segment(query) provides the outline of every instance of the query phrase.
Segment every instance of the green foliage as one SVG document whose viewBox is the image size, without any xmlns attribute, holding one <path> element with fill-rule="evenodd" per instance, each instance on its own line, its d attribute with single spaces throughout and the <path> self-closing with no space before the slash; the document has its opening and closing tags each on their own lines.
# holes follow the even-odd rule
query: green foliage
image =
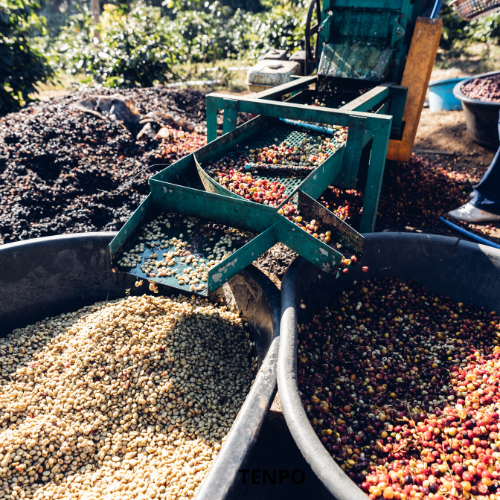
<svg viewBox="0 0 500 500">
<path fill-rule="evenodd" d="M 220 59 L 245 59 L 254 60 L 263 53 L 274 47 L 294 51 L 302 42 L 304 28 L 300 29 L 302 21 L 294 14 L 281 8 L 269 12 L 254 14 L 238 9 L 233 13 L 224 8 L 217 11 L 215 7 L 212 12 L 190 11 L 179 13 L 174 22 L 186 45 L 186 51 L 181 60 L 188 60 L 192 62 L 214 61 Z M 217 1 L 211 5 L 217 7 Z"/>
<path fill-rule="evenodd" d="M 39 15 L 44 17 L 47 31 L 51 38 L 57 37 L 65 26 L 70 16 L 77 14 L 81 11 L 82 8 L 90 8 L 90 4 L 89 0 L 43 0 L 43 6 L 40 11 Z"/>
<path fill-rule="evenodd" d="M 47 36 L 38 38 L 40 49 L 43 53 L 48 54 L 51 66 L 58 72 L 64 70 L 70 74 L 75 74 L 81 72 L 86 60 L 85 54 L 93 44 L 92 33 L 92 18 L 90 13 L 86 6 L 68 18 L 65 26 L 59 29 L 59 34 L 53 38 Z"/>
<path fill-rule="evenodd" d="M 35 0 L 0 0 L 0 115 L 15 111 L 25 104 L 31 101 L 30 94 L 36 91 L 35 85 L 52 77 L 53 73 L 44 56 L 32 42 L 33 34 L 44 33 L 45 27 L 43 21 L 38 15 L 40 4 Z"/>
<path fill-rule="evenodd" d="M 181 38 L 170 21 L 162 16 L 161 9 L 139 2 L 129 10 L 125 8 L 107 4 L 95 32 L 101 37 L 93 37 L 92 28 L 92 19 L 89 11 L 85 9 L 69 18 L 67 25 L 53 43 L 48 44 L 53 63 L 58 68 L 74 74 L 84 72 L 105 86 L 116 87 L 151 86 L 155 83 L 166 83 L 171 67 L 186 50 Z"/>
<path fill-rule="evenodd" d="M 291 3 L 277 5 L 272 11 L 253 15 L 249 14 L 243 14 L 241 20 L 237 20 L 237 15 L 234 16 L 235 20 L 235 29 L 239 29 L 243 35 L 244 41 L 242 51 L 249 60 L 254 61 L 262 54 L 273 48 L 284 49 L 291 53 L 300 48 L 303 48 L 306 12 L 301 8 L 294 7 Z"/>
<path fill-rule="evenodd" d="M 168 20 L 162 17 L 160 9 L 138 2 L 129 12 L 111 5 L 106 5 L 105 10 L 100 20 L 99 30 L 101 37 L 101 42 L 88 49 L 84 55 L 85 61 L 82 66 L 100 82 L 108 86 L 116 87 L 121 86 L 127 87 L 136 86 L 146 87 L 151 86 L 156 82 L 161 83 L 166 83 L 169 70 L 172 64 L 177 62 L 184 49 L 181 38 Z"/>
<path fill-rule="evenodd" d="M 470 22 L 465 28 L 465 32 L 471 42 L 480 42 L 490 44 L 500 44 L 500 14 L 495 14 Z"/>
<path fill-rule="evenodd" d="M 100 40 L 93 38 L 91 13 L 85 8 L 78 13 L 69 17 L 66 25 L 55 38 L 46 37 L 40 40 L 40 45 L 46 53 L 50 54 L 53 68 L 73 73 L 84 72 L 106 86 L 149 86 L 156 82 L 165 83 L 172 76 L 172 67 L 177 63 L 189 62 L 193 63 L 212 62 L 222 59 L 243 59 L 256 60 L 258 56 L 274 47 L 287 49 L 292 52 L 303 45 L 305 12 L 303 4 L 288 0 L 274 6 L 272 10 L 255 13 L 238 9 L 234 11 L 226 5 L 205 0 L 164 0 L 161 7 L 145 4 L 142 0 L 138 0 L 130 10 L 123 6 L 105 5 L 97 30 L 100 34 Z"/>
<path fill-rule="evenodd" d="M 466 22 L 461 20 L 455 12 L 454 8 L 444 2 L 443 2 L 439 17 L 443 19 L 443 27 L 440 45 L 441 48 L 448 50 L 452 48 L 455 43 L 465 39 L 466 37 L 464 30 L 467 24 Z"/>
<path fill-rule="evenodd" d="M 445 3 L 444 2 L 439 17 L 443 18 L 443 30 L 440 47 L 446 50 L 450 50 L 454 47 L 462 47 L 471 43 L 475 43 L 500 44 L 500 14 L 494 14 L 468 22 L 461 19 L 455 12 L 452 6 Z"/>
</svg>

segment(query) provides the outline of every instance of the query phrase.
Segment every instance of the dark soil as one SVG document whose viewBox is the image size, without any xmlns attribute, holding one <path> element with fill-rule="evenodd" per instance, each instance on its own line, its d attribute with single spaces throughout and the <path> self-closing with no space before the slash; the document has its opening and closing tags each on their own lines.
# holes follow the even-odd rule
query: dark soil
<svg viewBox="0 0 500 500">
<path fill-rule="evenodd" d="M 28 106 L 19 112 L 0 118 L 0 244 L 65 233 L 118 230 L 149 193 L 148 179 L 156 172 L 164 168 L 184 155 L 182 149 L 166 158 L 161 158 L 160 139 L 147 139 L 139 141 L 119 122 L 94 116 L 72 108 L 70 105 L 90 95 L 108 95 L 116 93 L 115 89 L 92 89 Z M 205 94 L 199 91 L 158 88 L 123 90 L 118 92 L 132 99 L 142 115 L 159 108 L 180 115 L 193 125 L 205 125 Z M 242 116 L 239 121 L 244 121 L 249 116 Z"/>
</svg>

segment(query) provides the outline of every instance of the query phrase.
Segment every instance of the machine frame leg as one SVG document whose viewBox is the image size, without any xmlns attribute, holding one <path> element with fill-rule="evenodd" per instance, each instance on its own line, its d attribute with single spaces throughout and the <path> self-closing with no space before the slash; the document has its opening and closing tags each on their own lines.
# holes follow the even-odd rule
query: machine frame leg
<svg viewBox="0 0 500 500">
<path fill-rule="evenodd" d="M 217 100 L 209 95 L 206 99 L 206 107 L 207 129 L 207 144 L 217 139 L 217 111 L 218 109 L 217 104 Z"/>
<path fill-rule="evenodd" d="M 224 99 L 224 106 L 223 129 L 223 134 L 230 132 L 237 127 L 237 117 L 239 101 L 235 99 Z"/>
<path fill-rule="evenodd" d="M 360 226 L 360 232 L 365 233 L 374 232 L 379 201 L 386 161 L 387 150 L 391 128 L 390 120 L 374 133 L 371 152 L 364 198 L 363 209 Z"/>
</svg>

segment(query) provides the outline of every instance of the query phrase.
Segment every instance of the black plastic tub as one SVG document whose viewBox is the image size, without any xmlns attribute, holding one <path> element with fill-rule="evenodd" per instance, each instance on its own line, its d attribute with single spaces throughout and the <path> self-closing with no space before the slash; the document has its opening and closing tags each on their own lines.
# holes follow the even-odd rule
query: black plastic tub
<svg viewBox="0 0 500 500">
<path fill-rule="evenodd" d="M 500 142 L 498 131 L 498 123 L 499 119 L 500 103 L 488 102 L 468 97 L 462 93 L 462 87 L 476 78 L 481 78 L 500 74 L 500 70 L 499 71 L 481 74 L 460 82 L 455 86 L 453 92 L 455 97 L 462 102 L 465 115 L 467 130 L 470 136 L 478 143 L 492 149 L 497 149 Z"/>
<path fill-rule="evenodd" d="M 136 279 L 129 275 L 112 272 L 108 246 L 116 233 L 104 232 L 48 237 L 0 246 L 0 336 L 5 336 L 15 328 L 32 324 L 45 318 L 76 310 L 97 301 L 110 300 L 125 296 L 126 288 L 134 295 L 144 294 L 148 287 L 135 288 Z M 217 298 L 221 298 L 228 304 L 235 304 L 242 316 L 251 326 L 260 366 L 256 379 L 219 455 L 196 498 L 200 500 L 227 499 L 239 476 L 238 471 L 243 465 L 258 437 L 260 429 L 276 392 L 276 375 L 280 325 L 280 303 L 279 292 L 273 283 L 254 266 L 250 266 L 218 290 Z M 178 295 L 179 291 L 159 286 L 159 294 Z"/>
<path fill-rule="evenodd" d="M 335 280 L 321 273 L 303 258 L 296 259 L 287 271 L 282 284 L 282 303 L 281 344 L 278 363 L 278 385 L 282 407 L 288 427 L 302 454 L 319 479 L 334 498 L 341 500 L 368 499 L 365 493 L 340 469 L 316 435 L 303 409 L 298 391 L 296 368 L 297 329 L 298 305 L 301 298 L 313 305 L 314 313 L 330 303 L 333 297 L 340 292 L 347 283 L 355 280 L 394 276 L 407 280 L 411 279 L 426 287 L 432 293 L 448 296 L 454 301 L 470 302 L 497 311 L 500 304 L 500 250 L 448 237 L 423 234 L 393 233 L 365 234 L 364 250 L 361 263 L 339 280 Z M 368 274 L 362 272 L 361 266 L 369 266 Z"/>
</svg>

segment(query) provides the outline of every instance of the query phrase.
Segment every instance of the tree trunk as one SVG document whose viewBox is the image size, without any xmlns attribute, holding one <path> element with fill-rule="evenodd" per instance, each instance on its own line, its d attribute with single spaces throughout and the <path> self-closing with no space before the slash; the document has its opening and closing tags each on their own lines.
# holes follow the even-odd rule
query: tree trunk
<svg viewBox="0 0 500 500">
<path fill-rule="evenodd" d="M 100 34 L 95 28 L 95 26 L 99 24 L 100 12 L 100 1 L 98 0 L 92 0 L 92 9 L 93 21 L 94 25 L 93 36 L 98 38 L 99 40 L 100 38 Z"/>
</svg>

